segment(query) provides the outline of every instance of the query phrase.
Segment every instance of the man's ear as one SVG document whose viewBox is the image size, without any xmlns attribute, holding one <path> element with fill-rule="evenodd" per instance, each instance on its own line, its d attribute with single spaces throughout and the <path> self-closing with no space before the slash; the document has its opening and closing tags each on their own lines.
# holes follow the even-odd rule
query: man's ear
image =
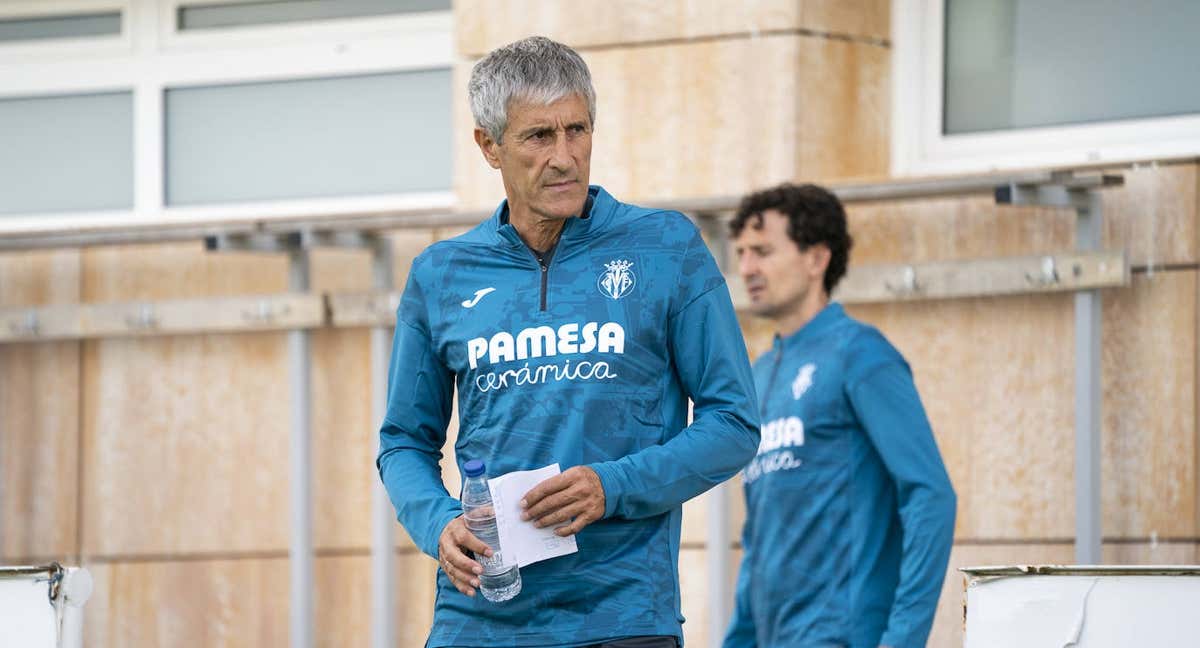
<svg viewBox="0 0 1200 648">
<path fill-rule="evenodd" d="M 811 253 L 812 264 L 811 268 L 814 277 L 823 277 L 830 263 L 832 256 L 832 252 L 826 244 L 822 243 L 811 245 L 809 249 Z"/>
<path fill-rule="evenodd" d="M 499 145 L 484 129 L 477 127 L 474 130 L 474 138 L 481 151 L 482 155 L 490 166 L 495 169 L 500 169 L 500 161 L 496 150 Z"/>
</svg>

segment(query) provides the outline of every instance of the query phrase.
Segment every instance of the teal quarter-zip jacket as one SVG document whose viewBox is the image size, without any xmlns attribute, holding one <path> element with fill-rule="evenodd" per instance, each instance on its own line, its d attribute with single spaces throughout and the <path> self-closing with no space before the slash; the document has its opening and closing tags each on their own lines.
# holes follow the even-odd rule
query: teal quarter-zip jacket
<svg viewBox="0 0 1200 648">
<path fill-rule="evenodd" d="M 492 476 L 558 463 L 563 469 L 586 464 L 599 474 L 606 498 L 605 516 L 576 535 L 579 552 L 523 567 L 521 595 L 500 605 L 459 593 L 440 570 L 430 646 L 578 646 L 626 636 L 667 635 L 682 638 L 678 574 L 681 504 L 735 474 L 754 456 L 760 436 L 752 373 L 725 282 L 696 227 L 679 213 L 644 209 L 618 202 L 600 187 L 591 187 L 584 218 L 568 218 L 553 254 L 541 263 L 508 222 L 504 203 L 491 218 L 462 236 L 434 244 L 414 261 L 398 312 L 389 379 L 389 403 L 381 431 L 377 466 L 401 522 L 421 550 L 436 558 L 439 533 L 461 510 L 460 502 L 445 491 L 439 466 L 456 389 L 459 409 L 459 435 L 453 451 L 457 462 L 484 459 Z M 694 420 L 688 424 L 688 398 L 694 402 Z"/>
<path fill-rule="evenodd" d="M 924 647 L 930 630 L 952 545 L 956 499 L 906 361 L 878 330 L 847 317 L 841 305 L 833 302 L 792 336 L 780 340 L 753 365 L 763 424 L 761 445 L 743 475 L 747 517 L 743 532 L 744 555 L 739 574 L 735 618 L 725 640 L 725 648 Z"/>
</svg>

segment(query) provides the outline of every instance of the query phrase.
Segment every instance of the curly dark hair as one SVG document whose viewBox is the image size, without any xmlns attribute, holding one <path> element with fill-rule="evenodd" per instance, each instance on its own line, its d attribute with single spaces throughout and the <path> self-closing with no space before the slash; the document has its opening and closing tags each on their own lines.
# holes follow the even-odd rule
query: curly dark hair
<svg viewBox="0 0 1200 648">
<path fill-rule="evenodd" d="M 844 208 L 838 198 L 829 191 L 817 185 L 786 183 L 750 194 L 743 198 L 730 225 L 731 234 L 737 238 L 747 225 L 757 230 L 763 226 L 762 213 L 767 210 L 777 210 L 789 219 L 789 236 L 802 251 L 815 244 L 825 244 L 831 252 L 831 257 L 823 278 L 823 283 L 826 293 L 831 293 L 846 271 L 853 240 L 848 231 Z"/>
</svg>

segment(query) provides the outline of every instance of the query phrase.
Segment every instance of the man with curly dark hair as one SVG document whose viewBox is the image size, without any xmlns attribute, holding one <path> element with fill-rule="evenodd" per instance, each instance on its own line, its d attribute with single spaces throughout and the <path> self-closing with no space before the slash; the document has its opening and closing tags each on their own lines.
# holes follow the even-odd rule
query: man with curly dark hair
<svg viewBox="0 0 1200 648">
<path fill-rule="evenodd" d="M 752 312 L 772 321 L 778 329 L 773 348 L 756 361 L 754 372 L 763 427 L 756 458 L 743 471 L 747 516 L 743 534 L 744 555 L 738 581 L 736 614 L 725 640 L 725 648 L 790 646 L 923 647 L 930 631 L 952 544 L 956 499 L 909 369 L 903 357 L 876 329 L 852 319 L 829 297 L 846 271 L 852 242 L 842 205 L 832 193 L 818 186 L 786 184 L 746 196 L 731 224 L 740 273 L 746 285 Z"/>
</svg>

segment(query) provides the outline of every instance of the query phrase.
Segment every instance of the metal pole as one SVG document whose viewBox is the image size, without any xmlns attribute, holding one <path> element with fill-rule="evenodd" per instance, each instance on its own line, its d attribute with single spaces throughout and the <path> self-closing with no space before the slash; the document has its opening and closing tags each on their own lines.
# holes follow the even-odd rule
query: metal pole
<svg viewBox="0 0 1200 648">
<path fill-rule="evenodd" d="M 1075 467 L 1076 523 L 1075 558 L 1077 565 L 1101 563 L 1102 538 L 1101 533 L 1101 425 L 1102 397 L 1101 374 L 1101 296 L 1098 290 L 1079 291 L 1074 296 L 1075 325 Z M 1099 250 L 1101 243 L 1102 226 L 1101 198 L 1098 191 L 1082 191 L 1077 200 L 1076 246 L 1081 251 Z"/>
<path fill-rule="evenodd" d="M 394 524 L 393 509 L 381 480 L 375 479 L 374 484 L 372 506 L 373 531 L 372 536 L 372 648 L 393 648 L 395 644 L 395 621 L 393 616 L 395 600 L 395 585 L 393 536 Z M 386 412 L 389 359 L 392 329 L 388 327 L 373 327 L 371 332 L 372 420 L 374 424 L 380 424 Z M 372 249 L 373 288 L 380 293 L 391 292 L 393 285 L 393 259 L 390 239 L 380 236 Z"/>
<path fill-rule="evenodd" d="M 730 616 L 731 598 L 729 590 L 730 574 L 730 538 L 729 527 L 728 482 L 724 482 L 710 490 L 708 498 L 707 539 L 707 555 L 709 586 L 709 645 L 713 648 L 721 648 Z"/>
<path fill-rule="evenodd" d="M 1076 291 L 1074 298 L 1075 372 L 1075 500 L 1076 507 L 1075 560 L 1079 565 L 1096 564 L 1102 561 L 1101 430 L 1102 395 L 1101 374 L 1102 301 L 1099 289 Z M 1121 185 L 1124 180 L 1119 176 L 1102 176 L 1089 179 L 1066 174 L 1057 174 L 1057 184 L 1028 186 L 1016 184 L 996 188 L 996 202 L 1000 204 L 1070 207 L 1076 210 L 1076 249 L 1081 252 L 1098 251 L 1102 243 L 1102 206 L 1101 189 Z"/>
<path fill-rule="evenodd" d="M 313 648 L 313 591 L 314 587 L 313 568 L 314 559 L 312 523 L 312 469 L 310 383 L 311 363 L 309 330 L 299 329 L 288 332 L 288 347 L 290 371 L 290 395 L 292 406 L 290 457 L 291 538 L 289 554 L 290 574 L 290 644 L 292 648 Z M 309 291 L 309 258 L 307 250 L 302 247 L 289 252 L 289 291 L 301 293 Z"/>
</svg>

